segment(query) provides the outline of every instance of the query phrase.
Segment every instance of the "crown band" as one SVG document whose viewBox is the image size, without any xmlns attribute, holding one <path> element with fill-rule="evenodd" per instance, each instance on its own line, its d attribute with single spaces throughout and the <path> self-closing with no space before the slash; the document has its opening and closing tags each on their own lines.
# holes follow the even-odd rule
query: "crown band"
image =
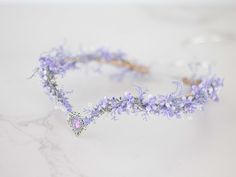
<svg viewBox="0 0 236 177">
<path fill-rule="evenodd" d="M 125 54 L 121 52 L 113 52 L 103 49 L 99 49 L 89 53 L 82 53 L 74 55 L 65 52 L 63 48 L 57 48 L 45 55 L 40 57 L 39 61 L 40 63 L 38 70 L 39 75 L 42 81 L 43 88 L 50 97 L 64 108 L 69 115 L 68 122 L 72 128 L 76 135 L 78 135 L 92 122 L 103 114 L 106 113 L 110 113 L 115 116 L 124 112 L 137 113 L 142 113 L 145 115 L 155 114 L 156 115 L 162 115 L 168 117 L 180 117 L 184 114 L 192 113 L 197 110 L 201 109 L 209 100 L 217 101 L 220 88 L 223 87 L 223 79 L 218 77 L 208 76 L 196 79 L 183 78 L 181 82 L 176 83 L 181 84 L 189 85 L 189 91 L 184 93 L 181 91 L 172 93 L 165 95 L 153 96 L 149 96 L 139 87 L 137 87 L 137 92 L 136 97 L 127 91 L 122 97 L 113 97 L 109 98 L 105 97 L 94 106 L 86 111 L 85 116 L 72 110 L 72 107 L 67 96 L 66 92 L 60 89 L 56 81 L 56 76 L 65 74 L 67 70 L 73 69 L 77 69 L 77 63 L 84 64 L 93 61 L 97 62 L 100 64 L 108 64 L 120 68 L 124 68 L 129 71 L 139 73 L 143 75 L 148 74 L 149 70 L 147 67 L 128 61 Z"/>
</svg>

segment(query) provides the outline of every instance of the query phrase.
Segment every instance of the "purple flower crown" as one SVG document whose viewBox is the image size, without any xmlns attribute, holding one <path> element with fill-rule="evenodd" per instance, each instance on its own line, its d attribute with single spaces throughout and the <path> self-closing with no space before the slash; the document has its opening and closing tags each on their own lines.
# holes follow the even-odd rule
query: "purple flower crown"
<svg viewBox="0 0 236 177">
<path fill-rule="evenodd" d="M 220 88 L 223 87 L 223 79 L 216 77 L 206 76 L 197 80 L 190 80 L 185 78 L 182 82 L 178 82 L 178 85 L 183 84 L 187 84 L 190 86 L 188 91 L 184 93 L 183 91 L 175 92 L 166 95 L 152 96 L 147 96 L 146 92 L 138 86 L 137 89 L 137 94 L 133 95 L 127 91 L 122 97 L 105 97 L 101 100 L 93 107 L 87 110 L 83 116 L 79 112 L 74 112 L 67 96 L 67 93 L 58 87 L 56 80 L 56 76 L 59 75 L 63 76 L 68 69 L 77 69 L 77 64 L 85 64 L 92 61 L 114 65 L 114 66 L 124 68 L 129 71 L 144 74 L 148 74 L 148 69 L 145 67 L 128 61 L 125 54 L 121 52 L 111 52 L 102 48 L 101 48 L 89 53 L 83 52 L 77 55 L 73 55 L 67 52 L 61 47 L 53 50 L 45 55 L 41 56 L 39 60 L 40 64 L 38 71 L 40 78 L 41 78 L 43 87 L 48 95 L 58 104 L 64 108 L 69 115 L 68 122 L 77 136 L 91 123 L 105 113 L 111 113 L 113 117 L 124 112 L 129 113 L 142 113 L 146 116 L 151 114 L 158 115 L 162 115 L 168 117 L 180 117 L 184 114 L 192 113 L 197 110 L 201 110 L 204 105 L 210 100 L 217 101 Z"/>
</svg>

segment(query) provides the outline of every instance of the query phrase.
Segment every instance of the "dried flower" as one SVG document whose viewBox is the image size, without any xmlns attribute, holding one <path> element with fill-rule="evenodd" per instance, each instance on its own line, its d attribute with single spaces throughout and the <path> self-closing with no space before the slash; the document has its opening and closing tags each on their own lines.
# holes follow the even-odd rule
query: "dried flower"
<svg viewBox="0 0 236 177">
<path fill-rule="evenodd" d="M 117 60 L 122 61 L 126 61 L 126 55 L 121 52 L 111 52 L 103 48 L 94 51 L 89 53 L 82 53 L 78 55 L 73 55 L 67 52 L 61 47 L 58 48 L 39 58 L 40 65 L 38 72 L 41 79 L 44 90 L 49 95 L 51 99 L 60 104 L 70 115 L 68 122 L 76 134 L 80 134 L 85 127 L 105 113 L 111 113 L 114 118 L 117 114 L 128 113 L 138 113 L 142 112 L 146 115 L 150 114 L 161 115 L 168 117 L 181 117 L 182 114 L 191 113 L 200 108 L 201 109 L 208 100 L 218 101 L 218 94 L 223 85 L 223 79 L 216 77 L 210 77 L 201 78 L 202 82 L 197 85 L 192 85 L 190 89 L 190 95 L 183 92 L 182 83 L 175 81 L 176 87 L 176 91 L 170 94 L 165 95 L 153 96 L 151 95 L 147 96 L 146 92 L 140 87 L 136 87 L 137 94 L 133 96 L 130 92 L 126 92 L 122 97 L 110 97 L 112 98 L 105 97 L 98 102 L 94 107 L 87 109 L 84 116 L 72 111 L 72 107 L 67 96 L 67 93 L 58 87 L 56 80 L 56 75 L 60 75 L 62 76 L 70 69 L 77 69 L 76 64 L 81 63 L 85 64 L 91 61 L 98 61 L 108 62 Z"/>
</svg>

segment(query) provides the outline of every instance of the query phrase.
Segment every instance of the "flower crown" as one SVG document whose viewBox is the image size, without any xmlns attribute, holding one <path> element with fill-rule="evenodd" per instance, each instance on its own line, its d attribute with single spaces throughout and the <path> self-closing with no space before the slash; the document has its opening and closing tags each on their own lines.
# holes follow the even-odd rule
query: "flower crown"
<svg viewBox="0 0 236 177">
<path fill-rule="evenodd" d="M 56 76 L 59 75 L 63 76 L 69 69 L 78 69 L 77 64 L 85 64 L 91 62 L 96 62 L 100 64 L 108 64 L 119 68 L 123 68 L 128 71 L 145 75 L 149 73 L 149 69 L 145 66 L 130 62 L 124 53 L 120 52 L 111 52 L 102 48 L 96 50 L 91 52 L 81 52 L 80 54 L 74 55 L 67 52 L 61 47 L 59 47 L 44 55 L 39 58 L 40 65 L 38 69 L 39 76 L 41 77 L 43 87 L 48 95 L 55 101 L 63 107 L 69 115 L 68 122 L 72 128 L 76 135 L 78 135 L 91 123 L 105 113 L 110 113 L 114 116 L 125 112 L 134 113 L 143 113 L 146 115 L 154 114 L 155 115 L 162 115 L 168 117 L 180 117 L 184 114 L 192 113 L 197 110 L 201 110 L 204 105 L 210 100 L 217 101 L 220 88 L 223 87 L 223 79 L 212 76 L 206 76 L 196 79 L 183 78 L 179 84 L 189 85 L 189 90 L 184 92 L 174 92 L 166 95 L 148 96 L 144 90 L 137 86 L 137 93 L 136 95 L 126 92 L 122 97 L 105 97 L 101 100 L 93 107 L 87 110 L 85 114 L 83 115 L 73 110 L 68 98 L 67 93 L 60 88 L 59 87 L 56 81 Z"/>
</svg>

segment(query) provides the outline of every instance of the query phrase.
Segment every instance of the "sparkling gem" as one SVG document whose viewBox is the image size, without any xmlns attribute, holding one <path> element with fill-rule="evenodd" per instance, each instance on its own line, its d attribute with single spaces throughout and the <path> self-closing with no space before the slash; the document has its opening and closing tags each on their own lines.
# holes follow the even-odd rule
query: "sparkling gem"
<svg viewBox="0 0 236 177">
<path fill-rule="evenodd" d="M 76 130 L 77 129 L 80 128 L 81 124 L 79 120 L 76 120 L 75 125 Z"/>
</svg>

